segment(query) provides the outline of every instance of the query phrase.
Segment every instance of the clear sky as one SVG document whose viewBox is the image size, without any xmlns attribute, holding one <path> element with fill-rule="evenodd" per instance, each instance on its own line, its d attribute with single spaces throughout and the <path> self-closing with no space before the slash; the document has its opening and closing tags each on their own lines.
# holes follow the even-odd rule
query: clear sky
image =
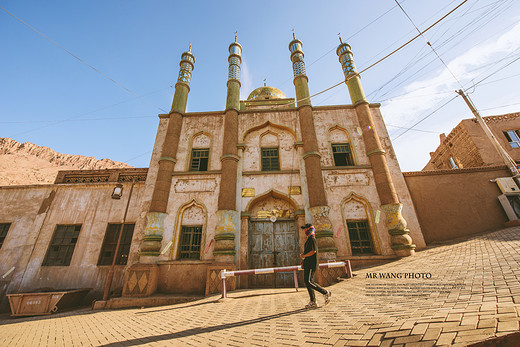
<svg viewBox="0 0 520 347">
<path fill-rule="evenodd" d="M 241 94 L 243 99 L 266 79 L 267 84 L 281 89 L 288 97 L 295 97 L 288 45 L 292 38 L 291 29 L 303 43 L 311 93 L 320 92 L 344 79 L 335 51 L 339 42 L 338 33 L 351 45 L 358 70 L 363 69 L 415 36 L 418 32 L 394 0 L 336 1 L 135 1 L 78 1 L 0 0 L 0 6 L 106 76 L 101 75 L 7 13 L 0 8 L 0 136 L 48 147 L 62 153 L 92 156 L 126 162 L 135 167 L 148 167 L 158 123 L 158 114 L 169 111 L 179 68 L 180 55 L 193 42 L 192 51 L 196 59 L 188 102 L 187 112 L 217 111 L 225 109 L 228 47 L 237 31 L 243 54 Z M 460 96 L 438 109 L 456 95 L 454 90 L 465 87 L 483 116 L 520 111 L 520 60 L 520 22 L 520 2 L 513 0 L 469 0 L 451 15 L 404 49 L 362 74 L 362 82 L 369 101 L 381 103 L 383 115 L 403 171 L 421 170 L 439 143 L 439 133 L 448 133 L 460 120 L 473 117 Z M 399 0 L 402 7 L 422 31 L 464 0 Z M 351 103 L 345 85 L 311 99 L 314 106 Z M 446 65 L 447 69 L 427 44 L 427 39 Z M 423 119 L 414 129 L 405 130 Z"/>
</svg>

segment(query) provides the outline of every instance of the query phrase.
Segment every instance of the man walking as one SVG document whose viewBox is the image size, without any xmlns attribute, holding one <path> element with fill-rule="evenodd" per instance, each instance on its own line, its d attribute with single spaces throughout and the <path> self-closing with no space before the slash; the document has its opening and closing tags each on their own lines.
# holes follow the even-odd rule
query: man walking
<svg viewBox="0 0 520 347">
<path fill-rule="evenodd" d="M 323 288 L 314 282 L 314 275 L 318 268 L 317 243 L 315 236 L 315 228 L 311 224 L 307 224 L 300 228 L 303 229 L 307 237 L 304 247 L 304 251 L 299 255 L 303 262 L 302 266 L 304 270 L 304 282 L 310 295 L 310 302 L 304 308 L 317 308 L 318 306 L 314 292 L 315 290 L 324 295 L 324 305 L 328 304 L 331 296 L 331 292 Z"/>
</svg>

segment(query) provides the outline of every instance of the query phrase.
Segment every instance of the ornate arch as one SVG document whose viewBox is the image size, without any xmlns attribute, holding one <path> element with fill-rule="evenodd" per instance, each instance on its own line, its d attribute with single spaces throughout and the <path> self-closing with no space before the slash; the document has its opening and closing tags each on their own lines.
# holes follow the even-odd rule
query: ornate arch
<svg viewBox="0 0 520 347">
<path fill-rule="evenodd" d="M 204 220 L 202 224 L 201 250 L 201 255 L 200 259 L 202 260 L 203 255 L 202 253 L 204 248 L 206 236 L 207 216 L 207 209 L 205 205 L 193 198 L 192 200 L 180 206 L 177 212 L 176 220 L 172 239 L 173 245 L 170 252 L 170 260 L 176 260 L 178 251 L 180 234 L 183 223 L 183 215 L 186 210 L 194 206 L 201 209 L 204 217 Z"/>
<path fill-rule="evenodd" d="M 345 236 L 345 240 L 346 240 L 350 249 L 350 237 L 348 232 L 347 221 L 345 214 L 345 207 L 349 202 L 354 201 L 359 203 L 363 205 L 370 229 L 370 232 L 373 242 L 375 254 L 381 254 L 381 251 L 379 239 L 377 231 L 377 226 L 374 221 L 374 217 L 372 209 L 370 204 L 366 198 L 351 191 L 351 193 L 340 201 L 340 208 Z"/>
<path fill-rule="evenodd" d="M 244 143 L 246 138 L 250 133 L 255 131 L 266 127 L 271 126 L 275 128 L 287 131 L 293 136 L 295 142 L 297 141 L 297 137 L 295 132 L 293 129 L 274 123 L 269 122 L 271 121 L 267 121 L 261 125 L 255 126 L 247 130 L 242 137 L 242 143 Z"/>
<path fill-rule="evenodd" d="M 208 170 L 210 170 L 211 164 L 211 158 L 212 148 L 213 138 L 212 134 L 206 131 L 202 130 L 197 132 L 196 132 L 190 136 L 188 142 L 188 146 L 186 156 L 186 170 L 184 171 L 189 171 L 191 162 L 191 156 L 193 147 L 193 143 L 196 138 L 201 135 L 205 135 L 209 138 L 209 142 L 208 165 Z"/>
<path fill-rule="evenodd" d="M 253 207 L 260 202 L 269 198 L 273 198 L 282 200 L 287 202 L 294 211 L 296 211 L 300 209 L 297 203 L 293 198 L 274 189 L 272 189 L 256 197 L 250 201 L 248 203 L 246 207 L 246 211 L 250 213 L 251 212 Z"/>
</svg>

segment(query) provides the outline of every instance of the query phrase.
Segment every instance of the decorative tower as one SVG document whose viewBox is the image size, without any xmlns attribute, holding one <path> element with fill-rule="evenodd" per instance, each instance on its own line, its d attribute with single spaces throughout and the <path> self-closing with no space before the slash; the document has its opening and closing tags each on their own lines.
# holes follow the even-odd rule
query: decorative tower
<svg viewBox="0 0 520 347">
<path fill-rule="evenodd" d="M 328 205 L 323 181 L 321 165 L 321 157 L 318 146 L 313 116 L 313 111 L 309 97 L 308 80 L 305 69 L 304 56 L 302 49 L 302 42 L 296 39 L 293 32 L 293 40 L 289 45 L 293 67 L 294 78 L 293 82 L 295 86 L 300 127 L 303 143 L 303 149 L 304 153 L 303 157 L 307 179 L 310 210 L 312 221 L 316 229 L 316 235 L 319 251 L 320 260 L 335 260 L 337 249 L 334 242 L 331 222 L 328 216 L 330 209 Z"/>
<path fill-rule="evenodd" d="M 229 264 L 234 263 L 235 254 L 236 236 L 239 226 L 240 215 L 236 208 L 237 200 L 237 172 L 239 159 L 237 147 L 238 141 L 238 113 L 240 105 L 240 69 L 242 48 L 235 35 L 235 41 L 229 47 L 229 70 L 227 86 L 227 95 L 226 108 L 224 119 L 223 154 L 221 158 L 221 165 L 222 167 L 217 216 L 218 220 L 215 233 L 215 242 L 214 255 L 216 263 L 224 263 Z"/>
<path fill-rule="evenodd" d="M 163 235 L 164 221 L 167 215 L 167 208 L 172 179 L 172 175 L 176 162 L 177 151 L 181 132 L 183 116 L 186 109 L 187 98 L 190 90 L 190 84 L 192 72 L 194 67 L 195 59 L 191 52 L 191 43 L 189 51 L 182 53 L 181 57 L 179 74 L 175 89 L 171 110 L 168 116 L 168 123 L 159 161 L 156 181 L 154 187 L 150 209 L 147 215 L 147 223 L 145 229 L 145 233 L 140 253 L 142 263 L 156 263 L 156 256 L 159 256 Z"/>
<path fill-rule="evenodd" d="M 415 247 L 409 234 L 406 221 L 401 214 L 402 206 L 397 195 L 389 170 L 386 159 L 386 152 L 382 146 L 371 113 L 368 101 L 366 99 L 361 85 L 360 78 L 356 70 L 350 45 L 342 42 L 340 37 L 340 44 L 336 51 L 343 70 L 351 99 L 356 111 L 366 149 L 373 171 L 376 188 L 382 204 L 381 208 L 385 214 L 388 231 L 391 236 L 392 248 L 398 256 L 404 257 L 405 256 L 413 255 Z"/>
</svg>

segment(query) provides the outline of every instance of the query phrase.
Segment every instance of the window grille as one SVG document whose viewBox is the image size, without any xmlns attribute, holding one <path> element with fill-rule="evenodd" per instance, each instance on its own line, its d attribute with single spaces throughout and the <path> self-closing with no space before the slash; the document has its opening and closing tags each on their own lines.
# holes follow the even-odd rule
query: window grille
<svg viewBox="0 0 520 347">
<path fill-rule="evenodd" d="M 279 153 L 278 148 L 261 148 L 261 170 L 264 171 L 278 171 L 280 170 L 279 161 Z"/>
<path fill-rule="evenodd" d="M 202 226 L 182 226 L 181 231 L 179 249 L 179 259 L 195 259 L 200 260 L 200 255 L 202 236 Z"/>
<path fill-rule="evenodd" d="M 44 260 L 42 266 L 69 266 L 78 238 L 81 229 L 81 225 L 57 225 L 55 230 Z"/>
<path fill-rule="evenodd" d="M 361 221 L 353 221 L 347 222 L 352 252 L 352 254 L 373 254 L 373 249 L 370 230 L 369 225 L 367 220 L 363 220 Z"/>
<path fill-rule="evenodd" d="M 98 265 L 111 265 L 114 258 L 118 237 L 121 227 L 121 223 L 117 224 L 108 224 L 101 250 L 98 262 Z M 133 235 L 135 224 L 125 223 L 116 260 L 115 265 L 126 265 L 127 263 Z"/>
</svg>

